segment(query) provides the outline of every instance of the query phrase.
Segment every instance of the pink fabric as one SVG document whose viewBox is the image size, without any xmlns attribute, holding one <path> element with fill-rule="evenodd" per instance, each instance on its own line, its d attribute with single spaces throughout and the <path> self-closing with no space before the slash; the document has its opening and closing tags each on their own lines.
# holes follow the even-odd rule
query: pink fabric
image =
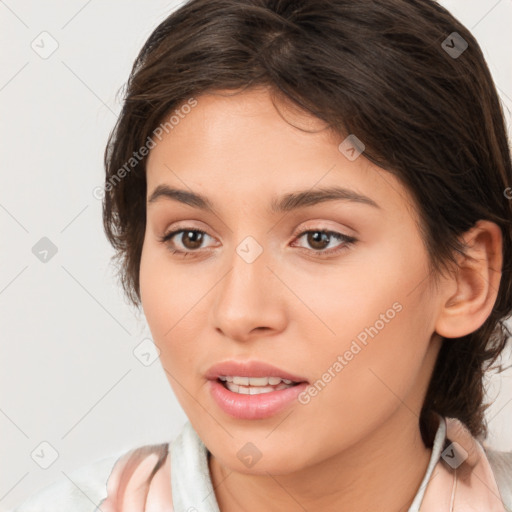
<svg viewBox="0 0 512 512">
<path fill-rule="evenodd" d="M 440 458 L 435 467 L 426 488 L 419 512 L 507 512 L 503 505 L 493 472 L 482 446 L 467 430 L 458 419 L 446 418 L 447 437 L 452 443 L 445 451 L 445 456 Z M 106 512 L 173 512 L 170 482 L 170 461 L 168 456 L 166 462 L 155 475 L 148 486 L 147 481 L 158 460 L 158 454 L 144 446 L 126 454 L 115 464 L 107 484 L 108 497 L 101 503 L 101 511 Z"/>
<path fill-rule="evenodd" d="M 159 459 L 158 453 L 150 451 L 152 447 L 144 447 L 130 451 L 116 462 L 107 483 L 107 497 L 100 505 L 102 512 L 173 512 L 172 499 L 170 484 L 170 472 L 169 455 L 166 462 L 155 474 L 148 485 L 148 480 Z"/>
<path fill-rule="evenodd" d="M 453 444 L 452 449 L 468 457 L 458 467 L 454 468 L 448 462 L 452 453 L 449 446 L 447 456 L 441 458 L 435 467 L 423 499 L 420 512 L 429 512 L 448 511 L 459 512 L 506 512 L 504 507 L 492 469 L 482 446 L 467 430 L 459 420 L 451 418 L 446 418 L 447 432 L 446 436 Z"/>
</svg>

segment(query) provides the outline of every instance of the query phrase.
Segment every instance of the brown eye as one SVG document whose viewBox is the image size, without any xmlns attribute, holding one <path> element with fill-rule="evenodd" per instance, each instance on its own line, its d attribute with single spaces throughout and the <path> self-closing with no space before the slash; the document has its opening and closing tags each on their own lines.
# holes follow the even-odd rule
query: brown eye
<svg viewBox="0 0 512 512">
<path fill-rule="evenodd" d="M 318 231 L 311 231 L 306 233 L 307 235 L 307 241 L 310 246 L 315 249 L 320 250 L 325 249 L 328 245 L 331 237 L 326 232 Z"/>
<path fill-rule="evenodd" d="M 192 250 L 200 248 L 204 237 L 204 233 L 197 231 L 183 231 L 181 237 L 181 242 L 186 249 L 190 249 Z"/>
<path fill-rule="evenodd" d="M 174 253 L 186 253 L 199 252 L 198 249 L 201 249 L 206 237 L 212 238 L 205 232 L 198 229 L 178 229 L 167 234 L 160 238 L 160 241 L 169 245 L 169 249 Z"/>
<path fill-rule="evenodd" d="M 346 249 L 357 241 L 356 238 L 336 232 L 323 229 L 317 229 L 315 230 L 307 230 L 297 235 L 296 239 L 299 240 L 304 237 L 308 247 L 302 245 L 298 246 L 321 257 L 334 255 Z M 329 246 L 333 240 L 339 243 L 333 247 L 329 247 Z"/>
</svg>

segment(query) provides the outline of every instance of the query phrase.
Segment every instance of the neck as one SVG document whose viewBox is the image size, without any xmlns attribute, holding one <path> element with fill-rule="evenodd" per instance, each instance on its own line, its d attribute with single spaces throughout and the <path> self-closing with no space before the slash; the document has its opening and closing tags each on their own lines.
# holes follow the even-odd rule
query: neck
<svg viewBox="0 0 512 512">
<path fill-rule="evenodd" d="M 343 511 L 359 512 L 371 510 L 406 512 L 416 495 L 427 468 L 432 450 L 424 445 L 420 434 L 418 417 L 402 404 L 389 419 L 370 435 L 355 445 L 320 463 L 290 474 L 280 475 L 251 475 L 235 472 L 221 465 L 212 454 L 209 460 L 210 473 L 221 512 L 250 512 L 292 510 L 321 510 L 326 512 Z"/>
</svg>

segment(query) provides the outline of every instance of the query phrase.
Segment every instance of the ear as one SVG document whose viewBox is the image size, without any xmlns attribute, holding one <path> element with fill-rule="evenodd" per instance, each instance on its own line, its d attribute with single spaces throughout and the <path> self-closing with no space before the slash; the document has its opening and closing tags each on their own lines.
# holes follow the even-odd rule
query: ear
<svg viewBox="0 0 512 512">
<path fill-rule="evenodd" d="M 442 298 L 441 308 L 435 327 L 435 331 L 442 336 L 448 338 L 460 337 L 471 333 L 478 329 L 483 324 L 490 314 L 497 298 L 501 278 L 502 266 L 502 233 L 500 227 L 491 221 L 480 220 L 462 236 L 467 248 L 466 253 L 468 257 L 459 256 L 459 264 L 452 276 L 443 288 L 445 292 Z"/>
</svg>

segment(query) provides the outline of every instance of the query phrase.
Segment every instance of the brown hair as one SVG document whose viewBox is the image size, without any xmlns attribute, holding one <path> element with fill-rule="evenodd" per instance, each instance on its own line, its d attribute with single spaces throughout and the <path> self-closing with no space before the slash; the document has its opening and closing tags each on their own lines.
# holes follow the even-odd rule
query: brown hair
<svg viewBox="0 0 512 512">
<path fill-rule="evenodd" d="M 328 123 L 343 138 L 352 133 L 365 144 L 364 156 L 397 177 L 413 197 L 421 222 L 419 228 L 430 259 L 433 278 L 457 262 L 456 256 L 465 252 L 460 236 L 482 218 L 498 223 L 503 235 L 503 270 L 494 309 L 482 326 L 473 333 L 443 342 L 419 419 L 424 443 L 431 444 L 432 413 L 460 419 L 474 435 L 486 435 L 483 374 L 498 357 L 511 333 L 503 321 L 512 314 L 512 203 L 505 192 L 512 184 L 511 156 L 499 97 L 479 45 L 470 32 L 445 9 L 432 0 L 190 0 L 166 18 L 149 37 L 135 61 L 127 85 L 122 111 L 105 150 L 106 177 L 103 210 L 105 232 L 116 251 L 121 282 L 130 301 L 140 307 L 139 268 L 145 228 L 146 206 L 145 156 L 132 162 L 132 156 L 154 136 L 156 127 L 194 95 L 223 89 L 238 90 L 254 86 L 267 86 L 273 93 Z M 457 56 L 449 48 L 464 50 Z M 466 49 L 460 43 L 460 36 L 468 44 Z"/>
</svg>

